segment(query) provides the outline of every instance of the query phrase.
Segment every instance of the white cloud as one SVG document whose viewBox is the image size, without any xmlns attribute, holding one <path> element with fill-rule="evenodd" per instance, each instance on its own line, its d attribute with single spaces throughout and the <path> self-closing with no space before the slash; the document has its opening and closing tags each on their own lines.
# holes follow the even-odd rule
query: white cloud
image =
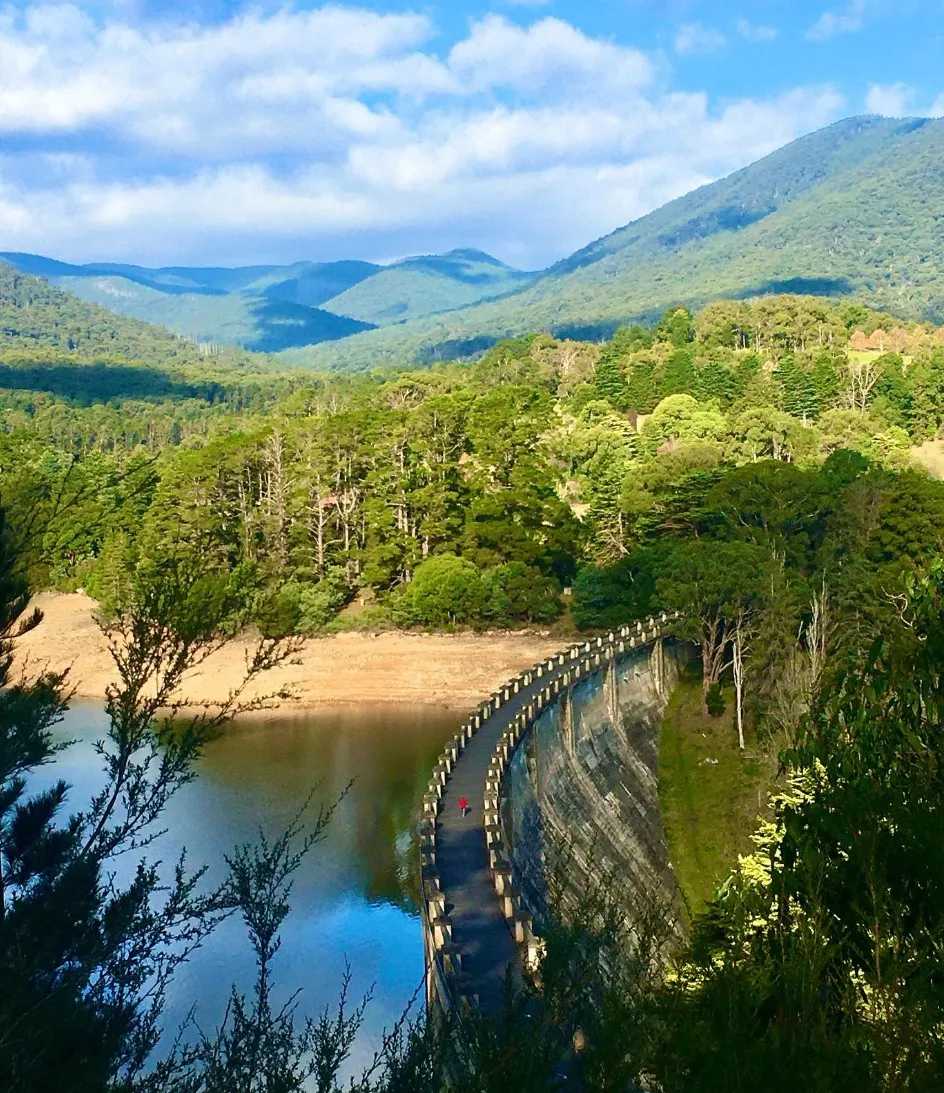
<svg viewBox="0 0 944 1093">
<path fill-rule="evenodd" d="M 380 15 L 351 7 L 249 12 L 214 26 L 156 23 L 134 26 L 115 15 L 100 22 L 69 6 L 0 14 L 0 239 L 3 249 L 33 250 L 73 260 L 124 257 L 142 262 L 270 260 L 307 257 L 370 256 L 478 244 L 524 266 L 540 266 L 690 189 L 728 172 L 837 117 L 844 103 L 831 87 L 800 88 L 774 99 L 733 101 L 720 110 L 702 93 L 673 93 L 656 81 L 656 64 L 642 52 L 584 34 L 560 19 L 543 18 L 524 26 L 494 14 L 472 23 L 466 36 L 446 54 L 434 49 L 436 27 L 423 15 Z"/>
<path fill-rule="evenodd" d="M 876 114 L 888 117 L 902 117 L 907 115 L 909 104 L 914 100 L 914 89 L 901 82 L 890 85 L 869 84 L 865 102 L 867 111 L 871 114 Z"/>
<path fill-rule="evenodd" d="M 927 116 L 934 118 L 944 117 L 944 92 L 942 92 L 935 101 L 930 108 Z"/>
<path fill-rule="evenodd" d="M 546 18 L 526 29 L 496 15 L 490 15 L 473 25 L 469 37 L 455 46 L 449 55 L 448 65 L 463 87 L 478 91 L 504 87 L 527 93 L 554 91 L 562 95 L 572 95 L 577 91 L 595 87 L 612 91 L 639 88 L 652 79 L 652 66 L 647 57 L 638 51 L 589 37 L 566 22 L 555 18 Z"/>
<path fill-rule="evenodd" d="M 854 33 L 863 27 L 866 8 L 866 0 L 849 0 L 847 6 L 841 11 L 825 11 L 807 33 L 807 37 L 814 41 L 823 41 L 841 34 Z"/>
<path fill-rule="evenodd" d="M 675 51 L 680 55 L 703 54 L 709 54 L 715 52 L 724 46 L 725 38 L 720 32 L 713 28 L 705 26 L 699 23 L 681 25 L 676 32 L 674 43 Z"/>
<path fill-rule="evenodd" d="M 751 24 L 747 19 L 740 19 L 736 25 L 737 33 L 747 40 L 760 43 L 765 42 L 772 42 L 778 37 L 779 32 L 778 28 L 764 25 L 757 25 Z"/>
</svg>

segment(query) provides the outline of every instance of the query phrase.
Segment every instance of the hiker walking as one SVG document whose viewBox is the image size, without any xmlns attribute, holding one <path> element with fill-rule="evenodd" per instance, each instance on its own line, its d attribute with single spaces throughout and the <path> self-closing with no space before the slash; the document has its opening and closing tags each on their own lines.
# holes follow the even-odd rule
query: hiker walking
<svg viewBox="0 0 944 1093">
<path fill-rule="evenodd" d="M 465 817 L 469 809 L 469 804 L 467 799 L 465 796 L 461 796 L 458 802 L 458 806 L 460 810 L 461 815 Z"/>
</svg>

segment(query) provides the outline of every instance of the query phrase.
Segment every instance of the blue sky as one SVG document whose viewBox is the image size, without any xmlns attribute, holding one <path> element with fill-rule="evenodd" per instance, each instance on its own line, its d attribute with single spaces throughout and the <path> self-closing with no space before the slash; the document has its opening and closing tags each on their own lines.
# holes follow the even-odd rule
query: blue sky
<svg viewBox="0 0 944 1093">
<path fill-rule="evenodd" d="M 0 250 L 30 250 L 74 261 L 228 264 L 359 257 L 380 260 L 475 245 L 524 268 L 539 268 L 693 187 L 722 176 L 796 137 L 842 117 L 860 113 L 944 115 L 944 3 L 940 0 L 584 0 L 454 0 L 432 3 L 243 4 L 222 0 L 101 0 L 84 4 L 25 4 L 0 6 Z"/>
</svg>

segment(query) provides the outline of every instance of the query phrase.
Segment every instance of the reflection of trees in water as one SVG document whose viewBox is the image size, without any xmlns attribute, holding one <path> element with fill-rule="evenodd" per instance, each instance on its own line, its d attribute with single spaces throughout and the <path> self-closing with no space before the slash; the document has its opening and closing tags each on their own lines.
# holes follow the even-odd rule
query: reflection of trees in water
<svg viewBox="0 0 944 1093">
<path fill-rule="evenodd" d="M 316 852 L 312 867 L 323 885 L 327 872 L 340 871 L 344 888 L 353 884 L 369 902 L 386 902 L 412 915 L 419 905 L 419 852 L 414 835 L 425 787 L 443 742 L 457 727 L 460 716 L 408 710 L 367 710 L 314 715 L 310 718 L 273 719 L 260 728 L 238 729 L 210 748 L 201 773 L 206 782 L 218 782 L 244 801 L 247 810 L 269 813 L 263 825 L 277 830 L 317 783 L 316 804 L 333 802 L 352 783 L 328 830 L 326 843 Z M 213 817 L 200 822 L 213 825 Z"/>
<path fill-rule="evenodd" d="M 401 762 L 374 763 L 367 766 L 374 778 L 374 785 L 368 788 L 362 783 L 357 786 L 357 845 L 365 850 L 365 895 L 370 901 L 385 900 L 412 914 L 418 909 L 420 861 L 416 832 L 416 824 L 429 774 L 435 764 L 439 746 L 424 744 L 421 750 L 415 749 L 415 738 L 410 741 L 409 755 L 397 755 Z"/>
</svg>

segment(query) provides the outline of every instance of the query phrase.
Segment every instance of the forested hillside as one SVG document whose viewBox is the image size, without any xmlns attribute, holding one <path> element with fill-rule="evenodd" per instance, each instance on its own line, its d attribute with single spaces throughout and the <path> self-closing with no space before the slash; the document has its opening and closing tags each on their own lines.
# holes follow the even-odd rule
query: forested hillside
<svg viewBox="0 0 944 1093">
<path fill-rule="evenodd" d="M 489 298 L 516 291 L 533 280 L 533 275 L 515 270 L 484 253 L 472 250 L 457 250 L 441 256 L 409 258 L 393 264 L 325 303 L 328 310 L 380 326 L 456 309 Z"/>
<path fill-rule="evenodd" d="M 780 766 L 781 784 L 758 783 L 755 843 L 692 922 L 666 977 L 662 907 L 627 931 L 622 878 L 600 878 L 576 919 L 550 925 L 537 1005 L 526 991 L 494 1027 L 478 1022 L 461 1058 L 477 1088 L 488 1088 L 497 1057 L 521 1062 L 519 1090 L 544 1093 L 576 1028 L 589 1030 L 582 1062 L 590 1089 L 644 1087 L 722 1093 L 735 1059 L 742 1089 L 924 1092 L 940 1088 L 944 1003 L 936 954 L 944 941 L 941 816 L 944 485 L 912 462 L 912 449 L 944 433 L 944 328 L 908 323 L 851 302 L 791 295 L 668 309 L 652 327 L 622 326 L 603 344 L 533 334 L 496 345 L 474 364 L 345 375 L 266 377 L 220 361 L 218 389 L 183 383 L 146 394 L 123 387 L 124 370 L 181 378 L 204 363 L 196 348 L 137 323 L 118 321 L 35 280 L 11 273 L 4 289 L 0 385 L 0 490 L 7 646 L 23 618 L 27 587 L 84 588 L 120 626 L 126 674 L 110 700 L 126 759 L 107 768 L 132 788 L 100 796 L 155 820 L 167 799 L 159 779 L 189 780 L 200 742 L 193 732 L 158 733 L 143 676 L 161 678 L 154 702 L 170 703 L 185 669 L 247 624 L 268 640 L 352 627 L 601 629 L 666 609 L 682 611 L 677 633 L 698 645 L 702 726 L 711 726 L 732 703 L 729 747 L 740 770 Z M 65 999 L 54 1020 L 70 1033 L 102 1010 L 97 993 L 71 984 L 109 982 L 123 999 L 146 985 L 140 921 L 166 898 L 157 871 L 138 870 L 136 914 L 101 915 L 124 947 L 103 972 L 98 943 L 76 968 L 72 926 L 80 903 L 86 922 L 113 893 L 93 872 L 85 887 L 31 884 L 40 871 L 67 877 L 83 819 L 58 829 L 54 796 L 4 827 L 5 860 L 27 863 L 13 878 L 18 931 L 4 951 L 14 981 L 32 1000 L 38 963 L 46 998 Z M 55 756 L 47 732 L 62 707 L 62 678 L 47 675 L 34 687 L 4 687 L 18 764 L 6 778 L 11 803 L 25 798 L 24 773 Z M 451 1059 L 438 1036 L 420 1031 L 392 1047 L 363 1089 L 423 1088 L 444 1090 Z M 27 1014 L 31 1043 L 46 1045 L 51 1017 L 1 994 L 6 1028 Z M 279 1074 L 316 1049 L 266 1025 Z M 96 380 L 77 389 L 37 387 L 51 355 L 63 373 Z M 284 914 L 283 891 L 255 857 L 251 875 Z M 45 945 L 46 907 L 62 908 L 62 941 Z M 106 351 L 112 343 L 151 363 L 120 364 Z M 258 655 L 277 660 L 292 650 L 271 640 Z M 119 1047 L 140 1027 L 130 1006 Z M 346 1036 L 343 1013 L 322 1042 Z M 24 709 L 41 730 L 23 738 Z M 97 1053 L 112 1066 L 115 1035 Z M 57 1074 L 59 1049 L 40 1056 Z M 158 944 L 168 936 L 164 918 L 155 916 Z M 157 1039 L 135 1048 L 146 1061 Z M 19 1065 L 17 1045 L 0 1048 Z"/>
<path fill-rule="evenodd" d="M 170 539 L 200 541 L 257 588 L 262 614 L 273 612 L 289 627 L 317 631 L 355 596 L 371 606 L 371 623 L 479 626 L 553 620 L 565 609 L 564 587 L 574 586 L 573 613 L 580 624 L 604 625 L 654 609 L 668 597 L 653 566 L 669 559 L 668 538 L 705 538 L 718 518 L 700 506 L 723 494 L 746 466 L 762 476 L 737 503 L 757 488 L 791 511 L 793 491 L 807 492 L 826 527 L 852 479 L 877 499 L 855 550 L 880 542 L 890 569 L 943 546 L 942 488 L 911 463 L 910 447 L 936 436 L 944 424 L 944 347 L 940 333 L 853 305 L 785 295 L 755 303 L 716 303 L 696 314 L 672 308 L 654 329 L 623 328 L 605 345 L 533 336 L 497 346 L 474 366 L 443 365 L 429 370 L 303 382 L 288 376 L 280 387 L 227 388 L 225 374 L 211 392 L 195 383 L 152 393 L 107 388 L 107 370 L 97 402 L 62 391 L 30 392 L 35 376 L 8 367 L 4 374 L 5 474 L 20 499 L 57 496 L 63 474 L 86 490 L 93 508 L 81 541 L 51 555 L 41 580 L 65 587 L 81 585 L 108 600 L 137 563 Z M 131 467 L 142 478 L 126 498 L 134 511 L 112 510 L 112 487 Z M 796 576 L 805 581 L 832 567 L 811 542 Z M 909 532 L 884 525 L 882 512 L 909 520 Z"/>
<path fill-rule="evenodd" d="M 406 362 L 472 354 L 491 340 L 538 330 L 587 337 L 608 336 L 621 322 L 652 321 L 675 301 L 696 307 L 716 298 L 746 299 L 777 292 L 802 292 L 856 300 L 910 319 L 944 319 L 944 228 L 936 212 L 944 200 L 944 120 L 852 118 L 800 139 L 747 168 L 681 198 L 573 254 L 517 294 L 453 314 L 355 338 L 328 349 L 305 350 L 290 359 L 319 367 L 360 368 L 377 359 Z"/>
<path fill-rule="evenodd" d="M 81 415 L 75 420 L 87 423 L 103 445 L 125 435 L 131 444 L 138 442 L 137 422 L 152 432 L 161 420 L 160 436 L 178 435 L 173 422 L 189 416 L 202 419 L 252 406 L 262 408 L 297 383 L 289 374 L 273 375 L 265 359 L 234 348 L 201 346 L 142 321 L 126 318 L 70 295 L 39 278 L 21 274 L 0 263 L 0 387 L 4 392 L 4 405 L 31 417 L 45 411 L 70 417 L 73 407 L 97 406 L 91 417 Z"/>
<path fill-rule="evenodd" d="M 238 345 L 257 352 L 272 352 L 342 339 L 378 326 L 458 308 L 514 290 L 533 279 L 481 252 L 461 249 L 447 254 L 404 259 L 384 267 L 364 261 L 309 262 L 237 268 L 143 267 L 113 263 L 94 263 L 78 266 L 35 255 L 7 252 L 0 253 L 0 261 L 24 273 L 46 277 L 56 286 L 118 314 L 153 323 L 198 342 Z"/>
<path fill-rule="evenodd" d="M 372 328 L 373 324 L 365 323 L 277 295 L 280 290 L 289 295 L 304 295 L 305 288 L 296 277 L 292 289 L 286 289 L 283 284 L 268 286 L 265 294 L 170 290 L 127 280 L 117 276 L 77 277 L 56 277 L 55 283 L 72 294 L 122 315 L 137 318 L 200 342 L 242 347 L 257 352 L 273 352 L 340 339 Z"/>
</svg>

